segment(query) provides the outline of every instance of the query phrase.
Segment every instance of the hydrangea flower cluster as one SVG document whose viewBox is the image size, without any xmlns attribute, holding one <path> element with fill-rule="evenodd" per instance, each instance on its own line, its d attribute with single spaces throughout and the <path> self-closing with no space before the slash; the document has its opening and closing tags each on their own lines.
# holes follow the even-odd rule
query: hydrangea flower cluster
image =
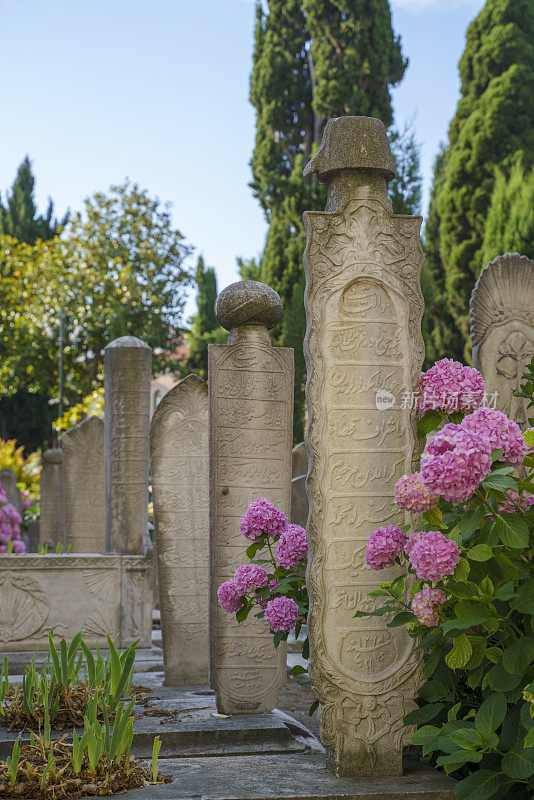
<svg viewBox="0 0 534 800">
<path fill-rule="evenodd" d="M 416 573 L 418 578 L 435 583 L 447 576 L 452 575 L 460 559 L 460 551 L 457 544 L 451 539 L 447 538 L 439 531 L 423 532 L 421 536 L 411 547 L 409 558 L 410 562 Z"/>
<path fill-rule="evenodd" d="M 448 358 L 437 361 L 429 370 L 421 374 L 418 390 L 417 405 L 421 415 L 430 410 L 440 409 L 447 413 L 461 410 L 471 411 L 477 408 L 482 404 L 485 392 L 485 383 L 480 373 L 475 369 Z"/>
<path fill-rule="evenodd" d="M 441 607 L 446 603 L 446 595 L 441 589 L 432 588 L 427 586 L 415 594 L 411 602 L 411 609 L 418 619 L 419 622 L 428 627 L 433 627 L 439 623 L 439 614 Z"/>
<path fill-rule="evenodd" d="M 238 611 L 242 603 L 241 599 L 242 595 L 236 584 L 235 578 L 232 578 L 220 585 L 217 591 L 218 601 L 223 610 L 229 613 L 234 613 Z"/>
<path fill-rule="evenodd" d="M 29 490 L 22 490 L 21 495 L 21 500 L 22 510 L 24 511 L 31 507 L 34 501 L 30 494 Z"/>
<path fill-rule="evenodd" d="M 400 528 L 394 525 L 385 527 L 381 527 L 373 531 L 367 542 L 366 561 L 367 565 L 373 569 L 378 570 L 394 563 L 395 559 L 402 554 L 406 541 L 406 536 Z"/>
<path fill-rule="evenodd" d="M 491 447 L 487 439 L 474 432 L 459 425 L 448 423 L 434 435 L 424 450 L 421 460 L 421 476 L 424 483 L 433 494 L 441 495 L 444 499 L 456 504 L 472 495 L 482 481 L 491 471 Z"/>
<path fill-rule="evenodd" d="M 418 512 L 425 512 L 435 507 L 439 501 L 439 497 L 431 493 L 427 486 L 423 483 L 420 471 L 409 475 L 404 475 L 396 482 L 394 493 L 394 501 L 397 506 L 402 509 Z"/>
<path fill-rule="evenodd" d="M 224 610 L 233 614 L 243 608 L 248 613 L 255 604 L 264 610 L 264 616 L 274 634 L 287 634 L 299 619 L 299 603 L 303 600 L 302 593 L 306 591 L 304 573 L 308 547 L 305 529 L 295 524 L 288 524 L 287 517 L 268 500 L 261 498 L 251 502 L 239 523 L 240 532 L 248 539 L 256 544 L 255 550 L 265 547 L 269 548 L 271 566 L 268 571 L 258 564 L 250 563 L 238 567 L 233 578 L 222 584 L 217 591 L 219 603 Z M 284 594 L 280 593 L 281 578 L 286 577 L 286 571 L 295 570 L 302 583 L 300 587 L 298 583 Z M 295 594 L 299 602 L 294 599 L 285 594 Z M 274 556 L 271 541 L 277 546 Z M 274 569 L 274 576 L 269 572 Z"/>
<path fill-rule="evenodd" d="M 26 552 L 26 548 L 25 544 L 21 539 L 21 533 L 20 526 L 23 519 L 13 504 L 9 503 L 6 493 L 0 488 L 0 554 L 6 553 L 9 542 L 13 542 L 13 553 L 22 553 Z"/>
<path fill-rule="evenodd" d="M 272 539 L 280 535 L 288 527 L 288 520 L 284 513 L 275 507 L 272 503 L 265 499 L 260 498 L 251 502 L 247 510 L 243 515 L 239 523 L 240 532 L 248 539 L 254 541 L 263 535 Z"/>
<path fill-rule="evenodd" d="M 288 632 L 296 623 L 298 616 L 298 605 L 293 599 L 285 596 L 279 596 L 267 602 L 265 610 L 265 618 L 268 622 L 273 633 L 281 632 Z"/>
<path fill-rule="evenodd" d="M 276 560 L 278 564 L 286 569 L 290 569 L 296 566 L 308 553 L 308 548 L 306 532 L 301 526 L 291 523 L 281 535 L 277 545 L 276 554 Z"/>
<path fill-rule="evenodd" d="M 241 596 L 247 594 L 256 588 L 264 587 L 268 585 L 268 573 L 261 566 L 253 564 L 246 564 L 237 568 L 234 577 L 235 585 Z"/>
<path fill-rule="evenodd" d="M 409 557 L 412 549 L 415 544 L 420 540 L 424 533 L 425 532 L 415 532 L 410 534 L 410 535 L 406 541 L 404 547 L 404 553 Z"/>
<path fill-rule="evenodd" d="M 503 413 L 493 408 L 484 407 L 478 409 L 473 413 L 465 417 L 461 423 L 461 427 L 477 434 L 489 442 L 491 450 L 499 449 L 503 450 L 502 460 L 508 464 L 516 467 L 521 465 L 528 450 L 519 425 L 514 421 L 510 419 Z"/>
<path fill-rule="evenodd" d="M 520 494 L 514 490 L 510 490 L 506 492 L 509 499 L 498 503 L 497 510 L 498 514 L 507 513 L 520 513 L 520 511 L 528 511 L 534 503 L 534 496 L 528 494 L 524 491 Z"/>
</svg>

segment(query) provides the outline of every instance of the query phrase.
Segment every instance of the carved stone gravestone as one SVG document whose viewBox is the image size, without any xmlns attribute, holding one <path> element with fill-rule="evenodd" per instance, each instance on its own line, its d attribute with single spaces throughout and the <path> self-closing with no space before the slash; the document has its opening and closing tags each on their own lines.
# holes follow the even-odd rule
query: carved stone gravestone
<svg viewBox="0 0 534 800">
<path fill-rule="evenodd" d="M 40 490 L 40 538 L 42 544 L 48 544 L 54 548 L 58 543 L 65 544 L 65 509 L 63 453 L 61 449 L 51 449 L 43 453 Z"/>
<path fill-rule="evenodd" d="M 218 710 L 223 713 L 233 714 L 269 711 L 276 705 L 279 690 L 286 680 L 285 647 L 275 649 L 266 622 L 256 620 L 252 613 L 245 624 L 239 624 L 218 606 L 217 587 L 232 576 L 238 566 L 248 561 L 245 552 L 250 543 L 239 532 L 238 521 L 253 499 L 265 497 L 288 515 L 290 510 L 291 458 L 293 395 L 293 350 L 272 346 L 267 331 L 281 319 L 283 305 L 275 291 L 256 281 L 242 281 L 227 287 L 217 298 L 215 309 L 218 322 L 230 332 L 228 345 L 209 345 L 210 484 L 210 682 L 216 693 Z"/>
<path fill-rule="evenodd" d="M 166 685 L 204 684 L 208 682 L 209 594 L 209 467 L 208 444 L 208 392 L 206 382 L 196 375 L 190 375 L 173 387 L 163 398 L 155 410 L 151 425 L 151 473 L 158 566 L 162 637 Z"/>
<path fill-rule="evenodd" d="M 404 391 L 416 389 L 424 353 L 420 326 L 423 309 L 420 281 L 422 255 L 419 233 L 422 218 L 393 215 L 386 186 L 395 173 L 385 128 L 379 120 L 362 117 L 341 117 L 328 122 L 320 150 L 305 169 L 306 176 L 314 172 L 328 187 L 327 211 L 304 213 L 307 241 L 305 254 L 307 330 L 305 353 L 308 374 L 307 397 L 309 420 L 306 441 L 310 461 L 307 485 L 311 511 L 307 528 L 310 551 L 307 581 L 311 606 L 308 624 L 311 646 L 310 673 L 313 690 L 320 701 L 322 738 L 339 775 L 402 775 L 402 749 L 412 731 L 403 725 L 403 718 L 413 707 L 413 698 L 419 684 L 419 657 L 414 643 L 402 628 L 387 629 L 385 617 L 353 618 L 356 609 L 371 610 L 379 601 L 368 599 L 368 592 L 377 587 L 377 575 L 365 566 L 365 542 L 378 525 L 401 524 L 407 520 L 393 503 L 394 484 L 402 474 L 412 472 L 416 440 L 415 413 L 400 403 L 383 411 L 376 394 L 383 390 L 400 399 Z M 391 568 L 380 580 L 389 580 L 397 573 Z"/>
<path fill-rule="evenodd" d="M 66 544 L 71 546 L 71 553 L 105 553 L 105 473 L 104 450 L 104 421 L 96 416 L 90 416 L 79 423 L 65 433 L 62 440 L 64 463 L 65 504 L 66 514 Z"/>
<path fill-rule="evenodd" d="M 308 458 L 306 450 L 305 443 L 301 442 L 294 447 L 292 451 L 292 477 L 295 478 L 307 474 L 308 468 Z"/>
<path fill-rule="evenodd" d="M 105 446 L 106 500 L 106 552 L 129 554 L 140 554 L 146 549 L 148 518 L 149 439 L 150 409 L 151 348 L 139 339 L 132 336 L 125 336 L 111 342 L 105 349 L 104 369 L 105 373 Z"/>
<path fill-rule="evenodd" d="M 20 490 L 17 486 L 15 473 L 9 467 L 5 467 L 0 470 L 0 485 L 7 497 L 9 503 L 13 505 L 20 514 L 22 509 L 22 499 Z"/>
<path fill-rule="evenodd" d="M 513 396 L 519 390 L 524 370 L 534 354 L 534 261 L 518 254 L 507 253 L 491 261 L 482 271 L 472 293 L 470 307 L 470 321 L 474 365 L 482 374 L 486 382 L 487 402 L 513 419 L 524 429 L 528 427 L 527 400 Z"/>
</svg>

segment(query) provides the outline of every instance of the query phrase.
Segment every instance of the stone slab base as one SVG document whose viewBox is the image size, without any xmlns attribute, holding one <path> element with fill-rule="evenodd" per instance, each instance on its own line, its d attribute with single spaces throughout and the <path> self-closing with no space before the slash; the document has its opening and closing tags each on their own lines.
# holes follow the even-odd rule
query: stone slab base
<svg viewBox="0 0 534 800">
<path fill-rule="evenodd" d="M 106 633 L 117 639 L 122 648 L 139 639 L 141 647 L 150 647 L 152 631 L 152 554 L 145 556 L 135 556 L 87 554 L 0 556 L 0 605 L 2 612 L 0 623 L 0 650 L 5 653 L 48 649 L 48 632 L 53 628 L 57 639 L 64 638 L 70 640 L 83 627 L 88 644 L 106 646 Z"/>
<path fill-rule="evenodd" d="M 248 800 L 371 800 L 454 800 L 454 781 L 446 776 L 427 769 L 410 769 L 400 778 L 338 778 L 326 769 L 324 755 L 320 753 L 306 752 L 293 754 L 175 759 L 162 759 L 159 764 L 162 773 L 172 775 L 174 782 L 125 793 L 124 798 L 148 800 Z"/>
</svg>

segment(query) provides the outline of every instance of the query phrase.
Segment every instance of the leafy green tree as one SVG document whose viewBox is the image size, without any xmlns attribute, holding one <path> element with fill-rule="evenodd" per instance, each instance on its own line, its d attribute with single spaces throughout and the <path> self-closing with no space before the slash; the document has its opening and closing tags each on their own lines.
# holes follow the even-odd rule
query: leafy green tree
<svg viewBox="0 0 534 800">
<path fill-rule="evenodd" d="M 219 326 L 215 316 L 214 305 L 218 293 L 215 270 L 211 267 L 205 267 L 204 260 L 201 255 L 197 262 L 196 274 L 197 294 L 197 312 L 190 321 L 190 328 L 186 335 L 189 352 L 186 363 L 187 372 L 194 372 L 206 380 L 208 368 L 208 343 L 226 342 L 227 332 Z"/>
<path fill-rule="evenodd" d="M 280 294 L 285 307 L 285 320 L 273 333 L 274 342 L 295 348 L 295 401 L 294 434 L 297 441 L 303 437 L 305 367 L 302 352 L 305 323 L 303 299 L 304 283 L 302 260 L 305 238 L 302 222 L 302 211 L 324 208 L 326 193 L 313 176 L 305 181 L 301 172 L 320 142 L 325 123 L 329 117 L 347 114 L 379 116 L 389 127 L 393 117 L 389 89 L 402 79 L 407 63 L 403 58 L 399 39 L 393 35 L 389 0 L 351 0 L 341 3 L 336 0 L 269 0 L 258 5 L 250 99 L 257 112 L 256 141 L 251 163 L 253 178 L 251 185 L 269 224 L 261 265 L 261 280 L 270 285 Z"/>
<path fill-rule="evenodd" d="M 481 254 L 481 262 L 483 266 L 496 257 L 506 252 L 516 252 L 534 259 L 534 167 L 527 173 L 519 160 L 511 168 L 509 175 L 501 168 L 496 171 L 495 182 L 487 217 Z"/>
<path fill-rule="evenodd" d="M 436 203 L 440 219 L 441 256 L 445 270 L 447 293 L 451 309 L 464 339 L 467 356 L 469 349 L 468 301 L 475 281 L 484 264 L 482 248 L 487 217 L 495 181 L 495 167 L 509 169 L 518 155 L 527 170 L 534 162 L 534 8 L 533 0 L 487 0 L 485 6 L 468 28 L 464 53 L 460 61 L 461 97 L 449 133 L 449 144 L 443 168 L 444 172 Z"/>
<path fill-rule="evenodd" d="M 421 283 L 425 304 L 425 310 L 422 323 L 422 329 L 426 353 L 425 368 L 429 368 L 435 361 L 443 357 L 451 357 L 459 360 L 463 360 L 464 340 L 449 310 L 445 281 L 445 275 L 441 257 L 440 234 L 440 218 L 437 208 L 436 199 L 443 181 L 443 166 L 445 154 L 445 148 L 443 143 L 435 160 L 433 184 L 423 238 L 424 261 L 421 278 Z"/>
<path fill-rule="evenodd" d="M 5 206 L 0 198 L 0 234 L 8 235 L 15 238 L 19 241 L 33 244 L 39 238 L 45 240 L 51 239 L 57 233 L 58 227 L 66 223 L 67 216 L 60 222 L 53 218 L 53 202 L 49 199 L 46 214 L 38 216 L 34 198 L 35 179 L 32 173 L 30 159 L 26 156 L 19 168 L 10 193 L 6 197 Z"/>
<path fill-rule="evenodd" d="M 388 192 L 392 205 L 395 214 L 417 214 L 421 213 L 422 195 L 422 179 L 420 161 L 420 149 L 416 139 L 413 123 L 408 123 L 400 130 L 394 127 L 389 130 L 389 138 L 392 154 L 395 162 L 396 178 L 388 184 Z"/>
<path fill-rule="evenodd" d="M 154 371 L 174 365 L 165 358 L 165 353 L 174 349 L 180 335 L 186 287 L 191 283 L 191 277 L 183 262 L 190 252 L 179 231 L 173 228 L 169 210 L 136 185 L 126 182 L 110 189 L 109 193 L 97 193 L 85 201 L 83 212 L 73 214 L 62 236 L 46 242 L 37 239 L 34 245 L 19 243 L 8 237 L 0 237 L 0 384 L 4 393 L 11 394 L 21 390 L 46 393 L 51 399 L 57 395 L 58 336 L 60 313 L 64 312 L 66 334 L 64 352 L 66 402 L 75 403 L 101 385 L 103 376 L 103 350 L 112 339 L 127 334 L 138 336 L 154 348 Z"/>
<path fill-rule="evenodd" d="M 245 259 L 238 257 L 237 260 L 237 265 L 241 280 L 250 280 L 261 281 L 261 264 L 255 258 Z"/>
</svg>

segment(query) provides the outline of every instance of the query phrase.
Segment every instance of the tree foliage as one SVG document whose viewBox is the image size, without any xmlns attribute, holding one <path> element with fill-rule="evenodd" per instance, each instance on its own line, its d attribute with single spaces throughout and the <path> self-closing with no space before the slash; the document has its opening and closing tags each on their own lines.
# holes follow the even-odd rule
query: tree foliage
<svg viewBox="0 0 534 800">
<path fill-rule="evenodd" d="M 520 156 L 527 171 L 534 162 L 534 105 L 531 100 L 534 93 L 534 6 L 531 0 L 487 0 L 485 6 L 468 28 L 465 51 L 460 61 L 461 98 L 451 124 L 443 177 L 436 200 L 440 221 L 441 256 L 445 270 L 447 293 L 451 309 L 464 339 L 466 353 L 469 349 L 468 301 L 475 281 L 484 264 L 482 247 L 486 222 L 495 182 L 495 167 L 509 169 L 516 157 Z"/>
<path fill-rule="evenodd" d="M 202 255 L 197 260 L 196 274 L 197 296 L 196 300 L 197 306 L 197 313 L 190 319 L 190 328 L 186 335 L 186 340 L 189 350 L 187 361 L 187 370 L 197 374 L 207 380 L 208 364 L 208 343 L 224 343 L 227 338 L 227 332 L 219 326 L 215 316 L 214 307 L 218 292 L 215 270 L 211 267 L 206 267 Z"/>
<path fill-rule="evenodd" d="M 59 315 L 64 311 L 66 337 L 64 350 L 66 402 L 75 403 L 102 384 L 103 349 L 111 340 L 126 334 L 138 336 L 154 348 L 156 369 L 159 355 L 173 347 L 180 332 L 186 287 L 192 278 L 183 264 L 189 251 L 180 232 L 173 228 L 169 211 L 135 184 L 126 183 L 111 188 L 108 194 L 99 192 L 85 200 L 83 212 L 73 214 L 61 238 L 27 244 L 6 236 L 0 237 L 0 382 L 3 392 L 8 394 L 23 390 L 46 393 L 50 397 L 57 397 Z"/>
<path fill-rule="evenodd" d="M 422 323 L 422 329 L 426 351 L 425 368 L 429 367 L 437 360 L 443 357 L 452 357 L 459 361 L 463 359 L 464 340 L 449 309 L 445 283 L 445 275 L 441 257 L 440 234 L 440 219 L 437 207 L 436 199 L 443 182 L 443 166 L 446 148 L 442 144 L 435 160 L 433 184 L 423 238 L 424 261 L 421 278 L 421 283 L 425 304 L 425 310 Z"/>
<path fill-rule="evenodd" d="M 534 167 L 527 172 L 519 160 L 512 167 L 508 175 L 503 169 L 497 169 L 494 187 L 488 211 L 481 251 L 481 262 L 483 266 L 499 255 L 508 252 L 516 252 L 534 259 Z"/>
<path fill-rule="evenodd" d="M 301 440 L 303 433 L 305 367 L 302 354 L 305 320 L 303 301 L 304 281 L 302 262 L 305 238 L 302 222 L 302 211 L 323 209 L 327 193 L 314 177 L 303 179 L 302 170 L 320 142 L 326 121 L 329 117 L 347 114 L 378 116 L 389 126 L 393 120 L 390 89 L 402 79 L 407 63 L 402 55 L 400 41 L 393 34 L 388 0 L 352 0 L 342 3 L 335 0 L 270 0 L 258 5 L 250 99 L 257 112 L 256 141 L 251 163 L 253 178 L 251 185 L 269 224 L 261 265 L 261 280 L 270 285 L 280 294 L 285 308 L 285 320 L 273 333 L 273 341 L 295 349 L 295 405 L 294 428 L 295 440 Z M 399 198 L 409 196 L 413 188 L 406 184 L 398 193 Z"/>
<path fill-rule="evenodd" d="M 45 215 L 38 215 L 34 197 L 35 180 L 31 168 L 31 163 L 27 155 L 19 167 L 19 168 L 10 193 L 7 193 L 5 203 L 0 199 L 0 235 L 7 235 L 29 244 L 34 244 L 37 239 L 49 240 L 58 232 L 58 227 L 66 224 L 67 216 L 60 222 L 53 217 L 53 204 L 50 199 Z"/>
</svg>

